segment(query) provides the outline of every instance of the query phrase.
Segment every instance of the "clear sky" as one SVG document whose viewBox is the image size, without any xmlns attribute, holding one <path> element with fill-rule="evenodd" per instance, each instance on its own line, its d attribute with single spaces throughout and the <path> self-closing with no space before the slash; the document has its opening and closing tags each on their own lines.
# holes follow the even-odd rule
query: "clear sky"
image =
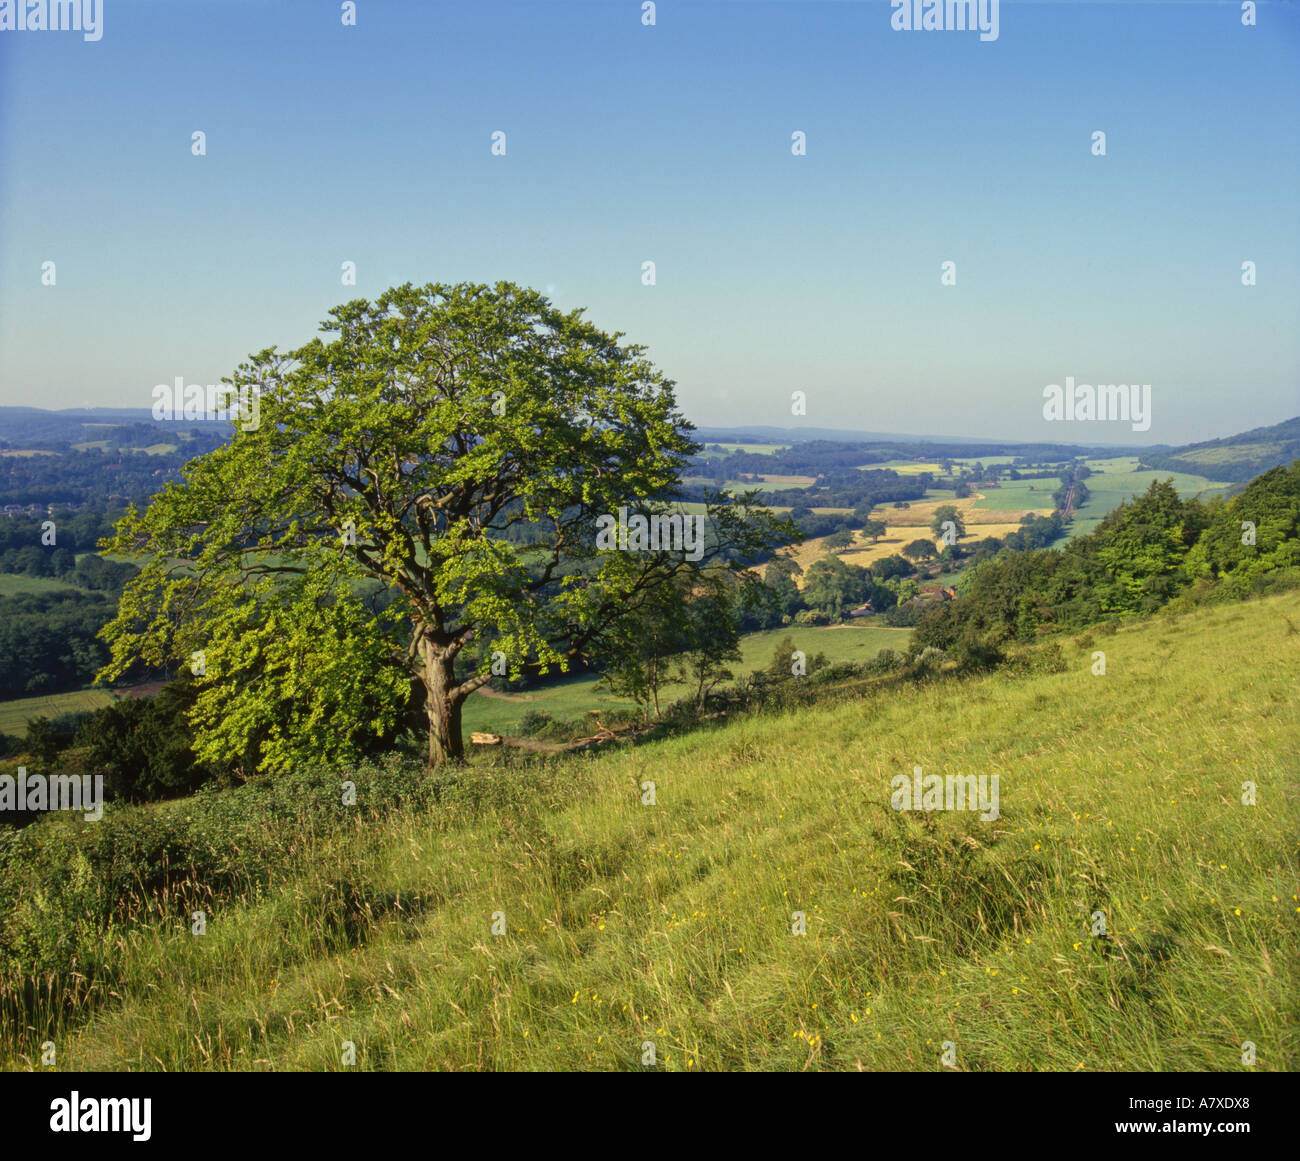
<svg viewBox="0 0 1300 1161">
<path fill-rule="evenodd" d="M 521 281 L 640 343 L 677 384 L 680 406 L 699 425 L 766 424 L 1089 442 L 1175 443 L 1227 434 L 1300 414 L 1300 5 L 1260 2 L 1256 27 L 1243 27 L 1239 3 L 1000 3 L 997 40 L 971 32 L 894 32 L 885 0 L 661 0 L 647 28 L 640 0 L 463 0 L 457 3 L 358 0 L 356 27 L 344 27 L 335 0 L 103 0 L 102 39 L 89 44 L 76 32 L 0 31 L 0 405 L 150 407 L 157 382 L 215 383 L 251 351 L 309 341 L 330 306 L 408 281 Z M 1152 426 L 1043 422 L 1043 388 L 1070 376 L 1080 383 L 1151 383 Z M 793 390 L 807 393 L 807 415 L 791 415 Z M 1242 286 L 1242 262 L 1257 263 L 1257 286 Z M 956 286 L 941 286 L 942 262 L 956 262 Z M 206 133 L 206 157 L 191 153 L 193 131 Z M 1106 132 L 1106 156 L 1092 155 L 1093 131 Z M 357 263 L 356 287 L 340 283 L 346 261 Z M 506 132 L 506 156 L 490 152 L 495 130 Z M 791 153 L 793 132 L 806 133 L 806 157 Z M 642 285 L 642 262 L 656 263 L 656 285 Z M 41 285 L 45 261 L 56 262 L 56 285 Z"/>
</svg>

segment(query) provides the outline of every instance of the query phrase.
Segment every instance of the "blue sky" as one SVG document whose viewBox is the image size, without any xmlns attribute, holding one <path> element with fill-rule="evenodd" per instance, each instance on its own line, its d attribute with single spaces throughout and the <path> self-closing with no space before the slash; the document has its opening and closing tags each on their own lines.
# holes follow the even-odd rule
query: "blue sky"
<svg viewBox="0 0 1300 1161">
<path fill-rule="evenodd" d="M 102 40 L 87 44 L 77 33 L 0 32 L 0 405 L 149 407 L 157 382 L 215 383 L 251 351 L 309 341 L 330 306 L 408 281 L 521 281 L 640 343 L 677 386 L 681 408 L 699 425 L 765 424 L 1106 443 L 1175 443 L 1230 433 L 1300 414 L 1300 12 L 1294 4 L 1260 3 L 1257 27 L 1242 27 L 1238 3 L 1001 3 L 997 41 L 968 32 L 893 32 L 888 2 L 661 0 L 653 28 L 642 25 L 640 0 L 427 3 L 359 0 L 356 27 L 344 27 L 334 0 L 105 0 Z M 1152 427 L 1042 421 L 1043 387 L 1066 380 L 1152 384 Z M 1257 286 L 1240 284 L 1244 260 L 1257 262 Z M 1106 132 L 1107 156 L 1091 155 L 1092 131 Z M 342 262 L 357 263 L 357 286 L 341 285 Z M 957 285 L 940 285 L 942 262 L 956 262 Z M 807 156 L 791 155 L 793 131 L 807 133 Z M 793 390 L 807 393 L 807 415 L 791 415 Z M 56 261 L 57 285 L 41 285 L 42 262 Z M 506 157 L 490 154 L 493 131 L 506 132 Z M 193 131 L 206 133 L 207 156 L 191 155 Z M 641 285 L 645 260 L 656 263 L 656 286 Z"/>
</svg>

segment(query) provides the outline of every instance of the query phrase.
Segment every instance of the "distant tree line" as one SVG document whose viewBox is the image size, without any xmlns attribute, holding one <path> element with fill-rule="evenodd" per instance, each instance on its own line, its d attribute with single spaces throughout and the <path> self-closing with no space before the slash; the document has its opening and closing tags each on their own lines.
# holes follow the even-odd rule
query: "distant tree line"
<svg viewBox="0 0 1300 1161">
<path fill-rule="evenodd" d="M 130 450 L 126 445 L 105 450 L 97 448 L 81 450 L 61 449 L 50 455 L 0 456 L 0 505 L 68 505 L 119 506 L 126 503 L 143 504 L 169 482 L 180 479 L 180 468 L 192 457 L 221 444 L 224 438 L 213 431 L 179 444 L 176 450 L 156 454 Z M 178 440 L 177 432 L 153 429 L 139 437 L 152 444 Z"/>
</svg>

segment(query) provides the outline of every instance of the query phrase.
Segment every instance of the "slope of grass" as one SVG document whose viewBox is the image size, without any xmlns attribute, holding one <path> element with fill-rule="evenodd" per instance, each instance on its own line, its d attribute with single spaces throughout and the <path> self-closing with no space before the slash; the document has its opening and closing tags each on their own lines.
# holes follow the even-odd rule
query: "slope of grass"
<svg viewBox="0 0 1300 1161">
<path fill-rule="evenodd" d="M 61 1069 L 340 1069 L 345 1041 L 362 1069 L 640 1069 L 652 1041 L 659 1070 L 939 1069 L 943 1041 L 954 1043 L 958 1070 L 1239 1070 L 1244 1040 L 1253 1042 L 1261 1070 L 1294 1069 L 1300 1061 L 1296 857 L 1299 732 L 1295 675 L 1300 652 L 1292 595 L 1210 609 L 1064 642 L 1061 672 L 1009 671 L 894 690 L 863 683 L 807 710 L 747 718 L 692 734 L 584 759 L 468 770 L 437 805 L 315 839 L 302 864 L 259 895 L 209 905 L 206 936 L 194 936 L 181 914 L 103 937 L 116 964 L 111 1003 L 56 1038 Z M 891 778 L 921 765 L 926 773 L 1000 776 L 1000 816 L 891 810 Z M 36 1059 L 41 1032 L 0 1049 L 10 1068 Z M 1245 781 L 1256 784 L 1257 806 L 1241 804 Z M 1094 651 L 1105 650 L 1106 675 L 1093 676 Z M 657 804 L 642 805 L 646 781 L 656 782 Z M 1105 913 L 1107 935 L 1092 935 L 1095 912 Z"/>
<path fill-rule="evenodd" d="M 1104 517 L 1121 504 L 1146 491 L 1153 481 L 1171 480 L 1181 497 L 1196 496 L 1205 499 L 1227 490 L 1230 485 L 1213 481 L 1203 476 L 1165 471 L 1134 471 L 1137 461 L 1129 457 L 1087 462 L 1099 472 L 1085 480 L 1089 493 L 1087 501 L 1076 510 L 1070 529 L 1070 537 L 1084 535 L 1094 530 Z M 1050 481 L 1035 481 L 1041 485 Z"/>
<path fill-rule="evenodd" d="M 87 689 L 4 701 L 0 701 L 0 732 L 19 737 L 25 736 L 27 724 L 32 719 L 44 716 L 52 719 L 63 714 L 94 710 L 110 704 L 114 701 L 112 694 L 103 689 Z"/>
</svg>

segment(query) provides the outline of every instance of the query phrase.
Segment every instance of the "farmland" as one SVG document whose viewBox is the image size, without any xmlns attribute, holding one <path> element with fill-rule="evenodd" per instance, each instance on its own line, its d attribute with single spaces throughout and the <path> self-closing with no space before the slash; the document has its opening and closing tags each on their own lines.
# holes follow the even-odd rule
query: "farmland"
<svg viewBox="0 0 1300 1161">
<path fill-rule="evenodd" d="M 466 729 L 512 734 L 527 712 L 546 713 L 557 719 L 575 720 L 591 711 L 633 708 L 632 700 L 613 696 L 596 675 L 582 675 L 562 680 L 545 688 L 515 695 L 494 695 L 490 692 L 472 694 L 463 711 Z M 820 652 L 832 663 L 868 661 L 884 648 L 904 650 L 911 635 L 911 630 L 849 625 L 822 627 L 800 625 L 748 634 L 741 639 L 742 660 L 730 667 L 738 679 L 756 669 L 766 669 L 777 647 L 788 636 L 810 659 Z M 661 705 L 690 695 L 694 690 L 684 684 L 670 683 L 661 694 Z"/>
<path fill-rule="evenodd" d="M 115 699 L 107 690 L 91 689 L 17 699 L 0 702 L 0 732 L 22 738 L 31 719 L 39 717 L 53 718 L 63 714 L 95 710 L 112 703 Z"/>
</svg>

